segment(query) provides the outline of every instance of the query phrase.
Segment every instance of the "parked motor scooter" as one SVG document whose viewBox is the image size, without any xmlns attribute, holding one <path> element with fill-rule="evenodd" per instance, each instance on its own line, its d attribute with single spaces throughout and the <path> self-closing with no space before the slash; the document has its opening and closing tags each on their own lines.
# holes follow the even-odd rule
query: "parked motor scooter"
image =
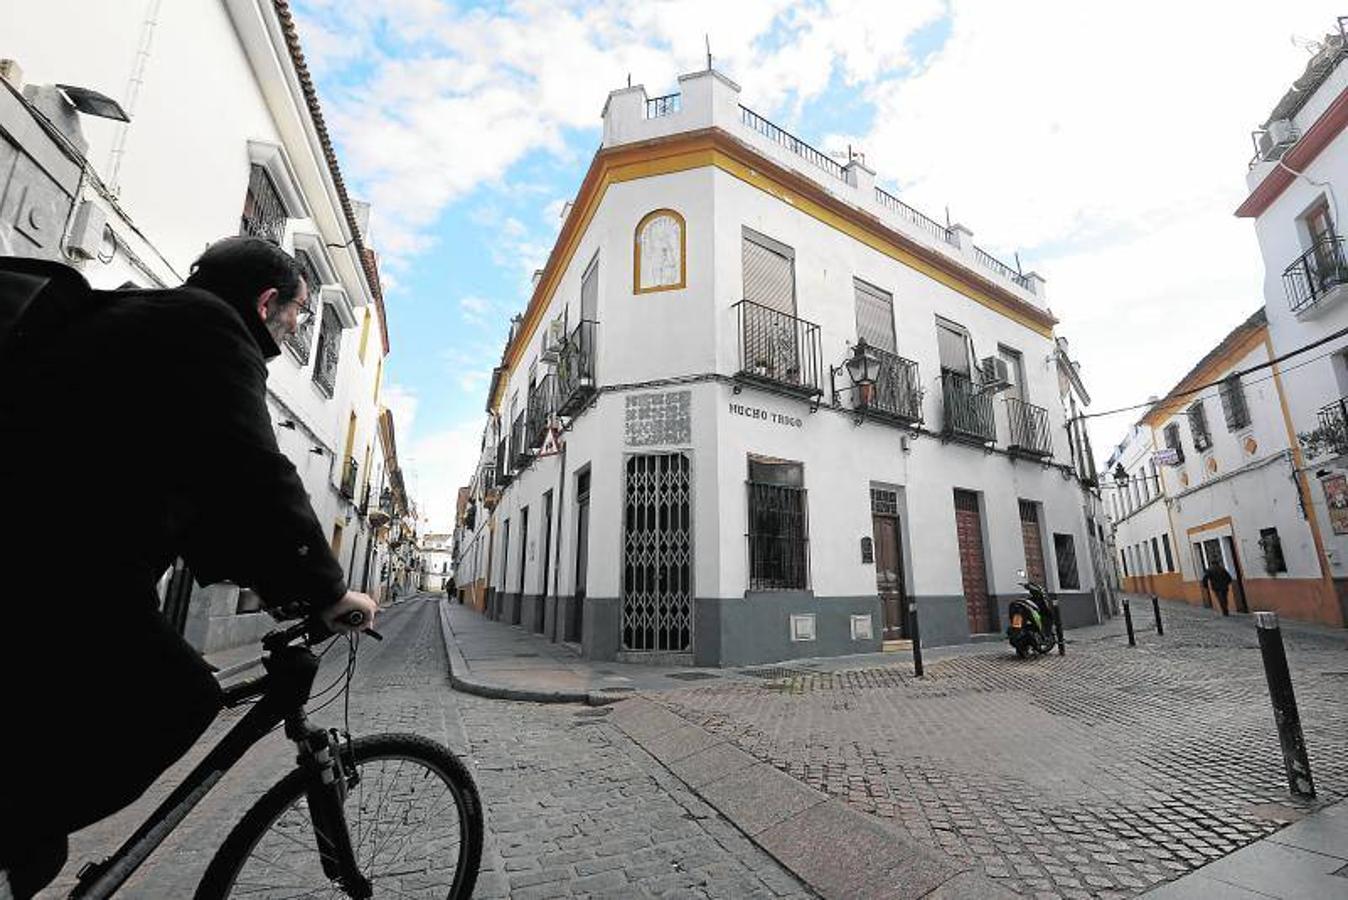
<svg viewBox="0 0 1348 900">
<path fill-rule="evenodd" d="M 1027 592 L 1027 596 L 1011 600 L 1008 607 L 1009 625 L 1007 629 L 1007 636 L 1012 646 L 1021 658 L 1027 658 L 1031 653 L 1048 654 L 1055 646 L 1054 610 L 1043 587 L 1026 579 L 1024 571 L 1019 571 L 1020 584 Z"/>
</svg>

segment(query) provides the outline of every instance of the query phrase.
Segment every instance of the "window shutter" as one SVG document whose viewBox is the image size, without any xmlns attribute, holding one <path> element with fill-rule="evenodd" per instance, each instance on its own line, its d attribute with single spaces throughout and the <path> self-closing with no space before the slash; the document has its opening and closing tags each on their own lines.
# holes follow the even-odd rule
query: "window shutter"
<svg viewBox="0 0 1348 900">
<path fill-rule="evenodd" d="M 938 347 L 940 363 L 943 370 L 954 371 L 969 376 L 970 372 L 969 356 L 967 338 L 962 331 L 938 321 Z"/>
<path fill-rule="evenodd" d="M 582 280 L 581 293 L 581 316 L 583 320 L 593 321 L 597 320 L 598 277 L 598 258 L 596 258 L 586 270 Z"/>
<path fill-rule="evenodd" d="M 854 280 L 857 333 L 859 338 L 864 339 L 868 345 L 890 353 L 897 353 L 892 301 L 892 295 L 860 281 Z"/>
<path fill-rule="evenodd" d="M 743 276 L 744 300 L 793 316 L 795 312 L 793 263 L 791 258 L 754 240 L 747 233 L 743 239 Z"/>
</svg>

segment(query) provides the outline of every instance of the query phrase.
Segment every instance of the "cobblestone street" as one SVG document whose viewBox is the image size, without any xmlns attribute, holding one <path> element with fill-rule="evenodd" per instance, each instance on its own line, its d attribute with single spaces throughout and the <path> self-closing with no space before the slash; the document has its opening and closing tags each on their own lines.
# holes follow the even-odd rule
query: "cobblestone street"
<svg viewBox="0 0 1348 900">
<path fill-rule="evenodd" d="M 977 863 L 1008 888 L 1037 897 L 1129 896 L 1225 855 L 1305 812 L 1290 801 L 1253 623 L 1248 616 L 1225 619 L 1173 603 L 1164 606 L 1166 636 L 1151 631 L 1149 603 L 1137 648 L 1128 648 L 1120 620 L 1069 642 L 1069 654 L 1022 662 L 1008 652 L 951 658 L 928 664 L 926 679 L 914 680 L 906 658 L 891 668 L 827 673 L 800 666 L 764 668 L 762 684 L 713 683 L 651 698 L 798 779 L 898 826 L 915 840 L 960 861 Z M 1348 656 L 1343 632 L 1292 626 L 1284 634 L 1321 805 L 1348 795 Z"/>
<path fill-rule="evenodd" d="M 352 733 L 395 730 L 418 732 L 467 753 L 485 808 L 487 834 L 477 898 L 570 896 L 805 897 L 810 892 L 604 720 L 607 711 L 578 706 L 544 706 L 487 700 L 451 692 L 435 602 L 414 600 L 385 611 L 377 623 L 385 642 L 362 641 L 352 694 Z M 274 733 L 231 772 L 122 891 L 127 897 L 188 897 L 228 830 L 257 796 L 293 765 L 293 748 Z M 65 896 L 80 865 L 112 851 L 205 749 L 201 745 L 131 809 L 72 837 L 70 863 L 43 897 Z M 343 661 L 335 651 L 326 658 L 317 684 L 324 687 L 338 675 Z M 315 717 L 322 724 L 341 724 L 341 703 L 333 703 Z M 238 718 L 231 712 L 215 723 L 202 744 L 207 745 Z"/>
</svg>

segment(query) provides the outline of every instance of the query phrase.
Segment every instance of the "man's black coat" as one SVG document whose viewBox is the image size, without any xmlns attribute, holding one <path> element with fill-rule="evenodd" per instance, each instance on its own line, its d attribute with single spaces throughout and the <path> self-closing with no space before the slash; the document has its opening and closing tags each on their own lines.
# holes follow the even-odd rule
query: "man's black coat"
<svg viewBox="0 0 1348 900">
<path fill-rule="evenodd" d="M 205 291 L 187 287 L 178 290 L 95 292 L 95 309 L 30 349 L 0 362 L 0 470 L 7 502 L 0 510 L 0 551 L 5 579 L 0 682 L 8 696 L 0 745 L 0 843 L 15 829 L 48 834 L 71 831 L 129 802 L 193 743 L 220 708 L 219 690 L 206 665 L 159 615 L 155 583 L 176 556 L 183 556 L 201 584 L 227 580 L 255 588 L 270 606 L 295 601 L 319 608 L 339 600 L 347 587 L 294 466 L 278 449 L 265 401 L 266 361 L 279 351 L 259 319 Z"/>
</svg>

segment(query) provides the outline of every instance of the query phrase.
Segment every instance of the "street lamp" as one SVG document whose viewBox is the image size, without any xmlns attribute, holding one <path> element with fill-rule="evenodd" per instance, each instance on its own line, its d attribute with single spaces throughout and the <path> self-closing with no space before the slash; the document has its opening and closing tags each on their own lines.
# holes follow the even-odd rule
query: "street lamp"
<svg viewBox="0 0 1348 900">
<path fill-rule="evenodd" d="M 854 424 L 860 424 L 864 419 L 865 409 L 874 401 L 874 387 L 880 373 L 881 359 L 862 336 L 851 349 L 851 353 L 841 366 L 830 366 L 830 378 L 835 404 L 839 395 L 851 391 L 859 391 L 859 397 L 856 407 L 858 411 L 854 419 Z M 839 390 L 836 385 L 836 375 L 845 369 L 852 386 Z"/>
</svg>

